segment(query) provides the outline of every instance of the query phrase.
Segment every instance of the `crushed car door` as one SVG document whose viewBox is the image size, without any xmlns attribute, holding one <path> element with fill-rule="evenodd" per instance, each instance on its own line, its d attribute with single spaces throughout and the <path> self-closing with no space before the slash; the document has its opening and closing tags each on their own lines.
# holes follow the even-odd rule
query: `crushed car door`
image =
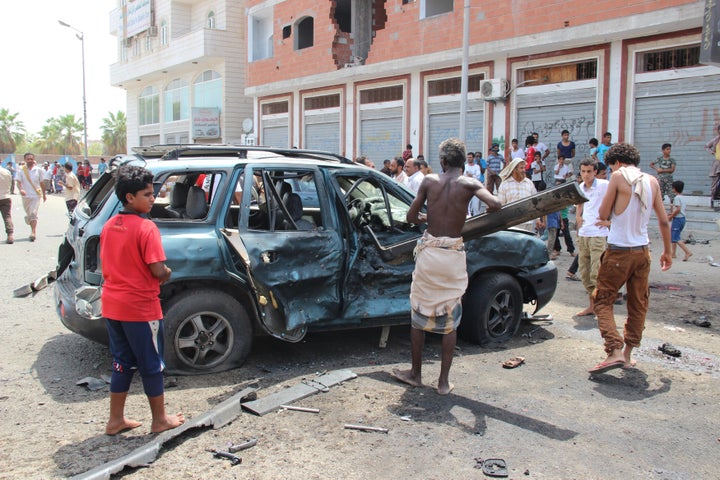
<svg viewBox="0 0 720 480">
<path fill-rule="evenodd" d="M 261 167 L 246 169 L 238 229 L 245 252 L 239 252 L 248 262 L 248 274 L 253 282 L 262 312 L 262 321 L 270 332 L 286 339 L 286 335 L 302 336 L 308 324 L 330 320 L 338 317 L 341 304 L 339 286 L 344 260 L 344 255 L 340 237 L 327 213 L 326 190 L 322 184 L 319 172 L 311 168 Z"/>
<path fill-rule="evenodd" d="M 408 223 L 405 218 L 413 200 L 412 194 L 395 183 L 390 178 L 374 172 L 351 173 L 347 172 L 337 172 L 334 177 L 338 190 L 343 197 L 354 241 L 357 245 L 357 254 L 348 259 L 347 277 L 344 282 L 345 316 L 347 320 L 355 319 L 358 323 L 370 319 L 407 316 L 410 310 L 409 296 L 411 279 L 414 263 L 412 247 L 421 235 L 424 227 Z M 397 249 L 398 245 L 411 247 Z"/>
</svg>

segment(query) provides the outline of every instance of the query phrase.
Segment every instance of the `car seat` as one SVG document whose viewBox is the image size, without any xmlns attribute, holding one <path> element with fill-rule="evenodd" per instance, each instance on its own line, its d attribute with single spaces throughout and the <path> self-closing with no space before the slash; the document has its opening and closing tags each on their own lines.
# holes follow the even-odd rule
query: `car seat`
<svg viewBox="0 0 720 480">
<path fill-rule="evenodd" d="M 208 205 L 206 201 L 205 191 L 201 187 L 195 186 L 191 186 L 189 192 L 188 191 L 185 214 L 184 218 L 197 219 L 203 218 L 207 215 L 208 209 Z"/>
<path fill-rule="evenodd" d="M 303 219 L 303 207 L 301 197 L 295 193 L 289 193 L 286 206 L 288 211 L 298 230 L 312 230 L 315 226 L 313 223 Z M 291 222 L 286 222 L 285 229 L 288 230 L 293 229 Z"/>
<path fill-rule="evenodd" d="M 180 183 L 176 183 L 170 193 L 170 202 L 165 210 L 169 218 L 182 218 L 185 212 L 186 205 L 189 188 L 188 184 Z"/>
</svg>

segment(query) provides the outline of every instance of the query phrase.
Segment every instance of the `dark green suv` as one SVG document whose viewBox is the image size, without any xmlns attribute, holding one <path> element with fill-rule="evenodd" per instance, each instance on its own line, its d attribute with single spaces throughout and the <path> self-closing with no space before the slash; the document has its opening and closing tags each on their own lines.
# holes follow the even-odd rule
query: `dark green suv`
<svg viewBox="0 0 720 480">
<path fill-rule="evenodd" d="M 413 264 L 412 248 L 424 228 L 405 221 L 414 194 L 382 173 L 329 154 L 311 151 L 219 146 L 177 146 L 144 150 L 139 154 L 118 159 L 143 164 L 153 172 L 157 199 L 149 216 L 159 227 L 172 277 L 160 290 L 165 322 L 165 357 L 168 370 L 179 374 L 216 372 L 240 366 L 250 352 L 254 336 L 264 334 L 297 343 L 311 330 L 388 326 L 409 323 L 409 293 Z M 523 221 L 520 214 L 507 208 L 495 213 L 470 219 L 465 230 L 469 282 L 460 334 L 471 342 L 506 342 L 518 329 L 524 303 L 532 303 L 536 311 L 549 302 L 556 288 L 557 272 L 542 241 L 525 232 L 502 229 L 494 219 Z M 55 292 L 57 311 L 63 323 L 71 330 L 93 340 L 108 342 L 99 302 L 102 277 L 98 238 L 105 222 L 122 208 L 114 192 L 115 180 L 112 169 L 97 180 L 75 210 L 61 250 Z"/>
</svg>

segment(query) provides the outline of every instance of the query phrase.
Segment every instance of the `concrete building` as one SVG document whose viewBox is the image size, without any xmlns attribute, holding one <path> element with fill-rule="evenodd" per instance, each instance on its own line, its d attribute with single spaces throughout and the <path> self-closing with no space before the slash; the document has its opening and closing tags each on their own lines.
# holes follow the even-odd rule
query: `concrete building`
<svg viewBox="0 0 720 480">
<path fill-rule="evenodd" d="M 703 148 L 720 122 L 720 68 L 698 63 L 704 0 L 653 0 L 588 2 L 584 0 L 470 1 L 467 10 L 462 0 L 247 0 L 247 94 L 254 98 L 254 118 L 258 144 L 330 150 L 351 157 L 365 154 L 377 164 L 400 153 L 408 142 L 414 146 L 414 154 L 423 153 L 434 169 L 438 170 L 437 146 L 445 137 L 458 136 L 463 52 L 463 22 L 469 19 L 467 112 L 465 137 L 469 150 L 486 152 L 493 141 L 507 147 L 511 138 L 523 139 L 534 131 L 551 150 L 550 167 L 554 163 L 561 130 L 568 129 L 576 147 L 576 165 L 588 152 L 588 140 L 610 130 L 614 141 L 630 141 L 640 148 L 644 170 L 661 152 L 662 143 L 671 143 L 678 163 L 674 178 L 686 181 L 686 194 L 707 195 L 710 187 L 708 173 L 713 158 Z"/>
<path fill-rule="evenodd" d="M 252 117 L 252 100 L 244 95 L 247 59 L 245 34 L 246 24 L 244 2 L 211 0 L 118 0 L 116 9 L 110 13 L 110 32 L 118 38 L 118 61 L 111 65 L 111 84 L 127 90 L 127 148 L 164 143 L 240 143 L 244 136 L 243 121 Z"/>
</svg>

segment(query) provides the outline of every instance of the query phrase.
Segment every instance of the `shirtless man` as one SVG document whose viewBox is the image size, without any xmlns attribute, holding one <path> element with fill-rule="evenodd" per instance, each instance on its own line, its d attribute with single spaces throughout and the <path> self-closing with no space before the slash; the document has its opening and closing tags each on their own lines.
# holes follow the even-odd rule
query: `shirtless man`
<svg viewBox="0 0 720 480">
<path fill-rule="evenodd" d="M 672 267 L 670 225 L 664 207 L 657 178 L 643 173 L 638 167 L 640 156 L 636 148 L 626 143 L 617 143 L 608 149 L 604 156 L 604 160 L 613 172 L 598 212 L 596 225 L 610 225 L 606 250 L 602 257 L 596 281 L 596 288 L 593 294 L 594 307 L 607 358 L 588 371 L 592 374 L 602 373 L 615 368 L 633 367 L 632 350 L 640 345 L 648 307 L 650 258 L 647 228 L 652 208 L 657 218 L 663 244 L 663 252 L 659 258 L 662 272 Z M 624 283 L 626 285 L 628 315 L 622 337 L 617 329 L 613 309 L 617 293 Z"/>
<path fill-rule="evenodd" d="M 407 222 L 418 224 L 427 221 L 428 227 L 415 250 L 416 262 L 410 294 L 412 313 L 411 343 L 412 365 L 410 370 L 393 369 L 393 377 L 412 386 L 422 386 L 421 373 L 423 345 L 426 331 L 443 334 L 441 368 L 437 390 L 440 395 L 449 394 L 453 387 L 449 382 L 449 374 L 456 342 L 456 331 L 462 315 L 461 299 L 467 287 L 467 275 L 464 246 L 461 233 L 466 217 L 468 201 L 475 196 L 488 205 L 488 211 L 498 210 L 502 205 L 476 178 L 464 176 L 465 144 L 457 138 L 451 138 L 440 144 L 440 159 L 443 173 L 429 175 L 425 177 L 407 214 Z M 427 214 L 420 213 L 427 200 Z"/>
</svg>

